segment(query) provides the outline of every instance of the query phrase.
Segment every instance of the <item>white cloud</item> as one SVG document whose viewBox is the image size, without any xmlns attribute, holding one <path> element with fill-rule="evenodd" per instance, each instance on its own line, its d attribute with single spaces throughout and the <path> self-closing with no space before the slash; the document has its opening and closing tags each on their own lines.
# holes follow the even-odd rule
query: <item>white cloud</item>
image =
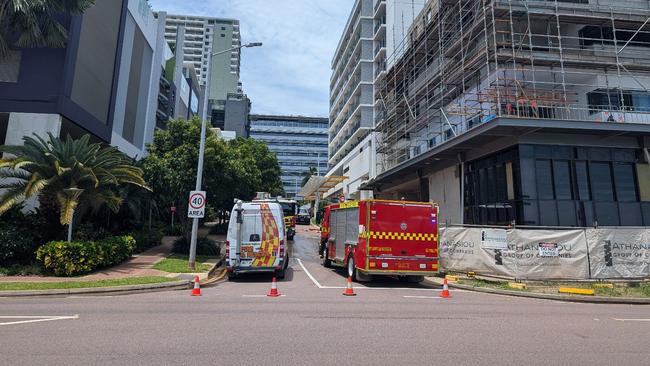
<svg viewBox="0 0 650 366">
<path fill-rule="evenodd" d="M 264 42 L 264 46 L 260 48 L 243 49 L 241 77 L 244 89 L 251 99 L 254 113 L 273 114 L 298 114 L 314 116 L 327 116 L 329 107 L 329 82 L 331 70 L 331 60 L 354 0 L 191 0 L 187 1 L 169 0 L 150 0 L 154 9 L 176 14 L 199 15 L 240 19 L 242 43 L 254 41 Z"/>
</svg>

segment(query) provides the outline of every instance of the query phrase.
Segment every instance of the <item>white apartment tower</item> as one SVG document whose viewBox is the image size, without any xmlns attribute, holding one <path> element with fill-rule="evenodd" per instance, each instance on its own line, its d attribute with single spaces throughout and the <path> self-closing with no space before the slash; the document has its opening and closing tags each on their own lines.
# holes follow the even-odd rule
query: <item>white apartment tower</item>
<svg viewBox="0 0 650 366">
<path fill-rule="evenodd" d="M 387 57 L 403 49 L 406 43 L 405 35 L 418 13 L 422 10 L 425 0 L 355 0 L 354 4 L 331 63 L 332 73 L 330 81 L 329 145 L 328 149 L 330 169 L 328 175 L 347 176 L 344 181 L 326 193 L 326 197 L 342 195 L 351 199 L 367 198 L 370 193 L 360 189 L 362 184 L 374 178 L 376 174 L 376 139 L 374 131 L 375 121 L 379 116 L 374 115 L 383 110 L 375 105 L 375 81 L 386 71 Z M 376 103 L 382 102 L 380 97 Z"/>
</svg>

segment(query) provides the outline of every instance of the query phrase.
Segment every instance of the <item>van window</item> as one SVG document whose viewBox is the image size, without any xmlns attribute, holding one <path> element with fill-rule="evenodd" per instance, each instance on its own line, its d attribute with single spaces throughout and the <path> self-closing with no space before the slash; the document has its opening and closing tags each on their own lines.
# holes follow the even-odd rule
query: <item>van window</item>
<svg viewBox="0 0 650 366">
<path fill-rule="evenodd" d="M 245 211 L 243 215 L 242 232 L 242 242 L 260 242 L 262 236 L 261 215 L 257 214 L 248 214 L 247 215 Z"/>
</svg>

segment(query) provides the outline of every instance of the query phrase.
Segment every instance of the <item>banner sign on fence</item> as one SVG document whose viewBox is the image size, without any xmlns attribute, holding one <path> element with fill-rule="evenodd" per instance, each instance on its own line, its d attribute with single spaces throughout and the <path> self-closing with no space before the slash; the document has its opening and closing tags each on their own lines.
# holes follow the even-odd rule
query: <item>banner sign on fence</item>
<svg viewBox="0 0 650 366">
<path fill-rule="evenodd" d="M 442 266 L 446 270 L 463 272 L 472 271 L 478 274 L 486 274 L 525 279 L 584 279 L 589 278 L 589 269 L 585 236 L 584 230 L 579 229 L 571 230 L 526 230 L 516 229 L 507 231 L 507 249 L 487 249 L 483 247 L 483 228 L 447 227 L 441 230 L 443 250 Z M 553 244 L 544 249 L 544 256 L 540 252 L 540 244 Z M 558 254 L 550 257 L 545 254 Z"/>
<path fill-rule="evenodd" d="M 589 249 L 589 254 L 592 278 L 604 279 L 609 278 L 642 278 L 650 276 L 650 230 L 634 228 L 599 228 L 599 229 L 586 229 L 586 237 Z"/>
<path fill-rule="evenodd" d="M 505 250 L 508 248 L 507 241 L 507 231 L 504 229 L 481 229 L 481 248 L 486 249 L 492 249 Z"/>
<path fill-rule="evenodd" d="M 556 257 L 559 255 L 558 244 L 556 243 L 539 243 L 538 246 L 539 256 L 542 257 Z"/>
</svg>

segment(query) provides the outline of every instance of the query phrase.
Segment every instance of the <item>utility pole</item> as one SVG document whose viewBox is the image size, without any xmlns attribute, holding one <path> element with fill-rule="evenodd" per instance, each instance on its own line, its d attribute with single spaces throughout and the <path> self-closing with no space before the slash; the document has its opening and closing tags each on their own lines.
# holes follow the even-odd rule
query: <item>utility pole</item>
<svg viewBox="0 0 650 366">
<path fill-rule="evenodd" d="M 207 111 L 211 79 L 211 71 L 212 57 L 238 49 L 263 46 L 261 42 L 255 42 L 227 49 L 213 53 L 211 52 L 209 56 L 209 60 L 207 70 L 207 77 L 203 99 L 203 116 L 201 126 L 201 133 L 199 151 L 199 157 L 197 167 L 197 172 L 195 188 L 196 191 L 201 191 L 204 160 L 207 120 Z M 193 218 L 191 236 L 189 259 L 189 268 L 195 270 L 196 252 L 199 218 Z M 214 25 L 212 35 L 214 36 Z"/>
</svg>

